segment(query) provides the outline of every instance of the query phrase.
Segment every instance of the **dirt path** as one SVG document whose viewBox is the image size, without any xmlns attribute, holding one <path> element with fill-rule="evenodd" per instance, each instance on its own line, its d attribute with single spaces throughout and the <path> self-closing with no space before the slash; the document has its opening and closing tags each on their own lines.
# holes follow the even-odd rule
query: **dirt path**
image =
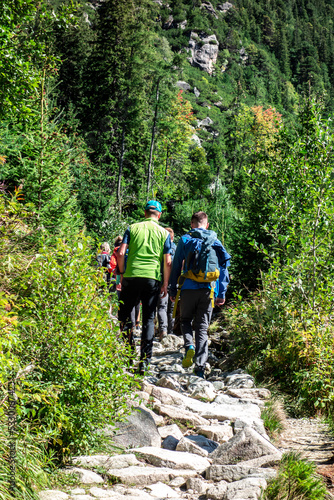
<svg viewBox="0 0 334 500">
<path fill-rule="evenodd" d="M 328 427 L 320 418 L 306 419 L 286 419 L 286 427 L 276 444 L 283 452 L 295 450 L 301 454 L 301 457 L 314 462 L 317 466 L 318 473 L 324 476 L 330 494 L 334 499 L 334 436 L 330 432 Z"/>
</svg>

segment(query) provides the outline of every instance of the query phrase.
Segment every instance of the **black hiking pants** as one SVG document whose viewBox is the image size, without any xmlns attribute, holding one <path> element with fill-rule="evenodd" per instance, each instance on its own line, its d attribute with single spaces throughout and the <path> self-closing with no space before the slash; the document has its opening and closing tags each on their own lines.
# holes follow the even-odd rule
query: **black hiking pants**
<svg viewBox="0 0 334 500">
<path fill-rule="evenodd" d="M 121 329 L 124 333 L 124 336 L 131 346 L 134 347 L 133 335 L 132 330 L 131 311 L 140 300 L 142 304 L 142 324 L 141 343 L 140 360 L 149 364 L 152 356 L 154 331 L 154 321 L 158 300 L 160 295 L 161 285 L 160 281 L 148 278 L 123 278 L 122 284 L 122 288 L 119 299 L 120 303 L 118 317 L 121 324 Z"/>
</svg>

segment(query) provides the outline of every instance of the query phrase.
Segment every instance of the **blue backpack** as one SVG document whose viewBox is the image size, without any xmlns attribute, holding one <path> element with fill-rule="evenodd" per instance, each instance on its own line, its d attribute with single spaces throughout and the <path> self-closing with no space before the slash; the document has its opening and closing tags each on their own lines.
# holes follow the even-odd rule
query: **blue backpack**
<svg viewBox="0 0 334 500">
<path fill-rule="evenodd" d="M 185 242 L 185 262 L 184 271 L 182 275 L 183 278 L 189 278 L 195 281 L 204 283 L 213 282 L 219 278 L 220 272 L 218 258 L 215 250 L 212 246 L 217 239 L 217 235 L 214 231 L 204 230 L 196 230 L 196 229 L 187 234 L 191 237 Z"/>
<path fill-rule="evenodd" d="M 216 252 L 212 245 L 217 240 L 217 236 L 214 231 L 204 230 L 195 230 L 188 232 L 189 237 L 185 243 L 185 256 L 184 271 L 178 279 L 178 289 L 174 304 L 173 315 L 173 319 L 176 316 L 177 304 L 180 297 L 182 287 L 186 279 L 188 278 L 201 283 L 212 283 L 210 296 L 212 303 L 212 307 L 214 307 L 214 287 L 213 283 L 220 277 L 220 271 L 219 260 Z"/>
</svg>

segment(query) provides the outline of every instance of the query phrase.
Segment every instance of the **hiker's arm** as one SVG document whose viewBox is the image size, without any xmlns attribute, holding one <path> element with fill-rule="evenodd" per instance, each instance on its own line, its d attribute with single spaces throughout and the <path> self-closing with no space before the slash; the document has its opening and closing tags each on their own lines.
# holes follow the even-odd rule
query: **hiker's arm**
<svg viewBox="0 0 334 500">
<path fill-rule="evenodd" d="M 171 300 L 176 297 L 177 291 L 177 285 L 178 279 L 181 273 L 184 256 L 184 245 L 182 237 L 181 237 L 177 246 L 174 257 L 172 267 L 170 279 L 170 296 Z"/>
<path fill-rule="evenodd" d="M 164 280 L 163 284 L 161 288 L 161 298 L 166 297 L 168 292 L 167 291 L 171 269 L 172 262 L 171 255 L 169 254 L 164 254 L 164 268 L 163 272 Z"/>
<path fill-rule="evenodd" d="M 118 256 L 117 261 L 120 274 L 124 274 L 125 270 L 125 257 L 128 246 L 128 244 L 124 243 L 122 243 L 120 247 L 118 252 Z"/>
<path fill-rule="evenodd" d="M 216 299 L 215 304 L 218 306 L 222 306 L 225 302 L 225 296 L 229 282 L 230 282 L 229 273 L 227 268 L 229 265 L 229 261 L 227 261 L 224 265 L 220 267 L 220 275 L 218 281 L 218 295 Z"/>
</svg>

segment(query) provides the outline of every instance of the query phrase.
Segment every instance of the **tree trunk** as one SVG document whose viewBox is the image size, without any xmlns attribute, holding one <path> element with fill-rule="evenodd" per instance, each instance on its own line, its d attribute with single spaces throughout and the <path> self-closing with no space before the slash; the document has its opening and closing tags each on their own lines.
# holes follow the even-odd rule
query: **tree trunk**
<svg viewBox="0 0 334 500">
<path fill-rule="evenodd" d="M 149 194 L 151 185 L 152 177 L 152 160 L 153 156 L 154 144 L 156 128 L 157 119 L 158 115 L 159 97 L 159 88 L 161 79 L 159 78 L 157 82 L 156 91 L 156 101 L 155 110 L 152 128 L 151 139 L 150 151 L 148 167 L 147 180 L 147 200 L 148 200 L 150 196 Z"/>
<path fill-rule="evenodd" d="M 117 199 L 120 210 L 121 212 L 121 183 L 123 172 L 124 155 L 125 151 L 125 123 L 123 123 L 122 135 L 121 146 L 121 151 L 119 165 L 118 179 L 117 188 Z"/>
</svg>

